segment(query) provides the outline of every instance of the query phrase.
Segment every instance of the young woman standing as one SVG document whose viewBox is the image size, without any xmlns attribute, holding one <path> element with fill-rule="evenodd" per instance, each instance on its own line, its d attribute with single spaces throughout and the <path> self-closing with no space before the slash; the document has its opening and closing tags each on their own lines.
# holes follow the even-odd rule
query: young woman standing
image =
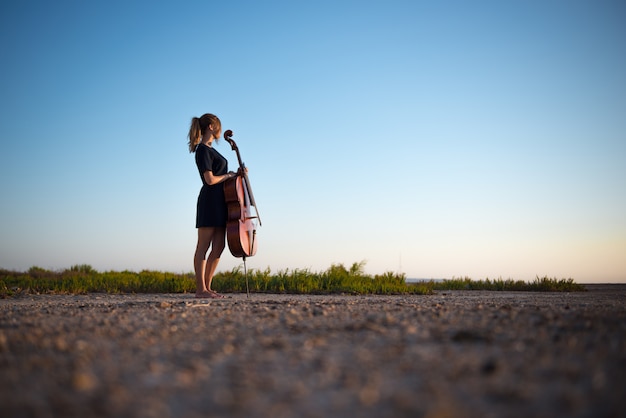
<svg viewBox="0 0 626 418">
<path fill-rule="evenodd" d="M 224 297 L 211 289 L 211 283 L 222 253 L 225 248 L 226 240 L 227 207 L 225 200 L 223 182 L 237 174 L 228 170 L 228 161 L 212 147 L 213 142 L 218 140 L 222 134 L 221 129 L 221 122 L 217 116 L 207 113 L 198 118 L 193 116 L 188 136 L 190 153 L 195 153 L 195 159 L 203 185 L 198 196 L 196 218 L 196 227 L 198 231 L 198 240 L 194 258 L 194 267 L 196 279 L 196 298 L 220 298 Z M 211 247 L 208 258 L 205 256 Z"/>
</svg>

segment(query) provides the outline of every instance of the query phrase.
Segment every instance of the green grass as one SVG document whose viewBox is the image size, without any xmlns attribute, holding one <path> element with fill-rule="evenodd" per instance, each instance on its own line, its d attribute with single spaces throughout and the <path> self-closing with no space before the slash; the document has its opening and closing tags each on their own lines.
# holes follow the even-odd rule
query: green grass
<svg viewBox="0 0 626 418">
<path fill-rule="evenodd" d="M 354 263 L 349 269 L 341 264 L 333 264 L 326 271 L 314 272 L 306 269 L 284 270 L 273 272 L 269 269 L 248 271 L 248 277 L 250 292 L 257 293 L 324 294 L 352 294 L 356 295 L 371 294 L 431 294 L 436 290 L 495 290 L 518 291 L 585 291 L 584 287 L 569 279 L 538 278 L 532 282 L 505 280 L 481 280 L 475 281 L 468 278 L 455 278 L 438 282 L 431 281 L 407 284 L 404 274 L 388 272 L 384 274 L 371 276 L 363 272 L 364 263 Z M 195 279 L 193 273 L 184 273 L 180 274 L 146 270 L 138 272 L 126 271 L 116 271 L 98 272 L 90 266 L 85 264 L 58 271 L 53 271 L 34 266 L 24 273 L 0 269 L 0 297 L 4 298 L 24 294 L 69 294 L 104 293 L 195 293 Z M 214 278 L 212 288 L 219 292 L 246 292 L 246 278 L 241 268 L 236 268 L 230 271 L 217 273 Z"/>
<path fill-rule="evenodd" d="M 497 279 L 493 280 L 488 279 L 482 280 L 473 280 L 467 277 L 463 278 L 455 278 L 434 283 L 433 290 L 479 290 L 502 291 L 530 291 L 571 292 L 587 291 L 583 285 L 575 283 L 573 279 L 558 279 L 545 277 L 541 278 L 537 277 L 533 282 Z"/>
</svg>

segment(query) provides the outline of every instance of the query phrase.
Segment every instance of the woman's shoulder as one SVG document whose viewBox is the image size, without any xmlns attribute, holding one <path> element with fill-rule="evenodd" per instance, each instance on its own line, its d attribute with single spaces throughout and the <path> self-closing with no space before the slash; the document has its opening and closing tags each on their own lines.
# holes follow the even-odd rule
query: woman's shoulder
<svg viewBox="0 0 626 418">
<path fill-rule="evenodd" d="M 195 151 L 196 155 L 211 154 L 212 148 L 202 143 L 201 143 L 197 145 Z"/>
</svg>

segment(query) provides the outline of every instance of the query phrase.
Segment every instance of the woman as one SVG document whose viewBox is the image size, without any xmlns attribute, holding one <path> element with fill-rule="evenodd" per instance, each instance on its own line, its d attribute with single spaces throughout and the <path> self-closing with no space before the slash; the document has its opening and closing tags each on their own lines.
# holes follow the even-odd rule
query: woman
<svg viewBox="0 0 626 418">
<path fill-rule="evenodd" d="M 189 152 L 195 152 L 195 159 L 203 185 L 200 191 L 197 202 L 196 225 L 198 232 L 198 240 L 194 258 L 194 267 L 196 279 L 196 298 L 225 298 L 211 289 L 211 283 L 222 253 L 225 247 L 226 237 L 227 209 L 224 193 L 223 182 L 237 174 L 228 171 L 228 161 L 212 147 L 213 142 L 218 140 L 221 135 L 221 122 L 217 116 L 207 113 L 198 118 L 193 116 L 188 136 L 189 140 Z M 210 247 L 212 247 L 208 259 L 206 255 Z"/>
</svg>

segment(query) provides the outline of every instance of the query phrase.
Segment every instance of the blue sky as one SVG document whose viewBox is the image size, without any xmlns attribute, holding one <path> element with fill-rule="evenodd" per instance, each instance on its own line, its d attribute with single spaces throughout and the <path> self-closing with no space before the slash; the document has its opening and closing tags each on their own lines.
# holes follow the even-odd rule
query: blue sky
<svg viewBox="0 0 626 418">
<path fill-rule="evenodd" d="M 99 270 L 142 270 L 191 271 L 196 238 L 195 203 L 201 183 L 186 138 L 191 117 L 210 112 L 219 115 L 225 129 L 232 129 L 249 172 L 262 221 L 258 254 L 247 262 L 251 268 L 324 270 L 333 263 L 366 262 L 366 273 L 403 272 L 409 277 L 440 278 L 452 277 L 533 279 L 537 276 L 572 278 L 579 282 L 622 282 L 626 280 L 626 30 L 626 3 L 620 0 L 464 1 L 294 1 L 162 2 L 7 1 L 0 4 L 0 109 L 0 268 L 23 270 L 35 265 L 55 270 L 86 263 Z M 219 270 L 230 270 L 242 262 L 225 251 Z M 235 169 L 237 158 L 224 141 L 217 146 Z"/>
</svg>

